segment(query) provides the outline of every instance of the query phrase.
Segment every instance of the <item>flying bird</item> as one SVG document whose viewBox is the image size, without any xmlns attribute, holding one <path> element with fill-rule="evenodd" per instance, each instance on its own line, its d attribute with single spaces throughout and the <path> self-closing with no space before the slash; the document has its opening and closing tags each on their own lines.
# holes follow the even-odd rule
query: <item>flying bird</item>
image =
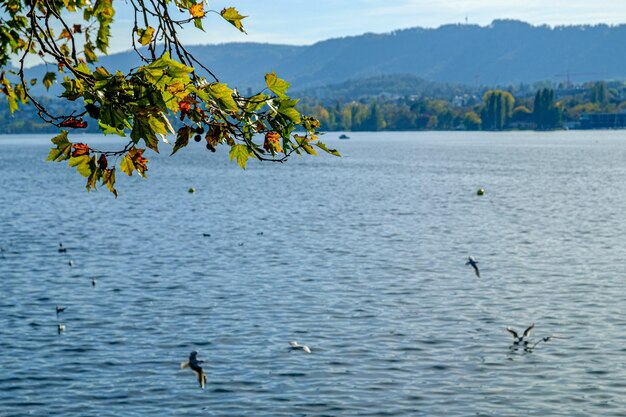
<svg viewBox="0 0 626 417">
<path fill-rule="evenodd" d="M 517 332 L 513 330 L 510 326 L 505 329 L 512 335 L 514 340 L 513 343 L 515 345 L 520 345 L 518 344 L 522 343 L 525 345 L 529 344 L 528 343 L 528 336 L 529 338 L 531 332 L 535 325 L 535 323 L 533 323 L 522 333 L 524 334 L 520 337 Z"/>
<path fill-rule="evenodd" d="M 56 306 L 56 313 L 57 317 L 58 317 L 60 313 L 64 312 L 67 308 L 68 307 L 64 307 Z"/>
<path fill-rule="evenodd" d="M 292 351 L 293 350 L 302 350 L 307 353 L 312 353 L 309 347 L 301 344 L 296 341 L 293 341 L 289 342 Z"/>
<path fill-rule="evenodd" d="M 477 265 L 478 261 L 476 261 L 471 255 L 470 257 L 469 255 L 468 260 L 465 265 L 471 265 L 475 272 L 476 276 L 480 278 L 480 274 L 479 269 Z"/>
<path fill-rule="evenodd" d="M 65 253 L 67 252 L 67 248 L 63 247 L 63 244 L 61 243 L 59 243 L 59 247 L 58 252 L 61 253 Z"/>
<path fill-rule="evenodd" d="M 207 378 L 202 367 L 199 365 L 205 361 L 201 360 L 197 360 L 197 351 L 191 351 L 188 361 L 181 362 L 181 369 L 184 369 L 188 367 L 196 374 L 199 383 L 201 388 L 204 389 L 205 387 Z"/>
</svg>

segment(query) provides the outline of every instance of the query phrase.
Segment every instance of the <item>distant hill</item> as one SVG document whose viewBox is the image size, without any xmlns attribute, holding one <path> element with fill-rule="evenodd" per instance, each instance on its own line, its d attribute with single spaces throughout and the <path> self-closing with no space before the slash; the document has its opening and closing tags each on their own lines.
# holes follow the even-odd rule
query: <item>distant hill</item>
<svg viewBox="0 0 626 417">
<path fill-rule="evenodd" d="M 274 70 L 301 90 L 320 92 L 320 87 L 347 81 L 388 75 L 405 74 L 431 81 L 455 84 L 494 86 L 547 80 L 564 81 L 568 77 L 577 82 L 602 79 L 626 79 L 626 55 L 623 51 L 626 38 L 626 25 L 562 26 L 552 28 L 547 26 L 534 26 L 516 20 L 497 20 L 487 26 L 455 24 L 432 29 L 418 28 L 402 30 L 384 34 L 371 34 L 326 40 L 309 46 L 293 46 L 247 43 L 236 43 L 217 45 L 193 46 L 189 49 L 199 57 L 225 82 L 237 86 L 242 90 L 263 88 L 263 73 Z M 103 63 L 128 69 L 139 63 L 130 51 L 101 58 Z M 33 68 L 31 72 L 43 72 L 43 68 Z"/>
</svg>

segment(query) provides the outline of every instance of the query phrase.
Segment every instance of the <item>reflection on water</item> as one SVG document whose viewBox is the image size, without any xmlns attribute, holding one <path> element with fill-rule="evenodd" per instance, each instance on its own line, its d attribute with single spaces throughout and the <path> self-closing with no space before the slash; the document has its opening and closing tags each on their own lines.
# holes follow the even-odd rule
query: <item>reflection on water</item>
<svg viewBox="0 0 626 417">
<path fill-rule="evenodd" d="M 445 133 L 354 134 L 351 141 L 333 142 L 346 156 L 293 159 L 287 164 L 251 163 L 247 172 L 228 162 L 225 154 L 186 150 L 171 158 L 156 157 L 147 180 L 118 177 L 119 200 L 105 191 L 83 192 L 84 180 L 69 168 L 43 162 L 47 154 L 47 138 L 0 139 L 0 388 L 0 415 L 120 416 L 147 415 L 287 415 L 292 416 L 349 415 L 622 416 L 626 414 L 625 281 L 626 138 L 623 132 L 569 132 L 542 134 L 526 133 L 491 134 Z M 505 327 L 523 329 L 534 321 L 533 340 L 552 335 L 564 337 L 539 344 L 532 353 L 510 348 L 512 340 Z M 209 379 L 203 392 L 193 374 L 178 365 L 197 349 Z M 292 339 L 308 345 L 313 354 L 289 350 Z M 470 254 L 480 262 L 480 279 L 465 262 Z M 56 305 L 68 307 L 57 320 Z M 67 329 L 58 335 L 57 323 L 64 323 Z M 57 251 L 61 241 L 68 252 Z"/>
</svg>

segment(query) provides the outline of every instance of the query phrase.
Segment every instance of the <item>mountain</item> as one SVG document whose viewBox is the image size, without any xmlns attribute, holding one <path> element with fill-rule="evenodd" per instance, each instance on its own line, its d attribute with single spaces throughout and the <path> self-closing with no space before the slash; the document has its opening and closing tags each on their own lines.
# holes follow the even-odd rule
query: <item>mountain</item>
<svg viewBox="0 0 626 417">
<path fill-rule="evenodd" d="M 550 26 L 535 26 L 515 20 L 497 20 L 487 26 L 460 24 L 446 25 L 436 28 L 412 28 L 384 34 L 371 34 L 326 40 L 309 46 L 294 46 L 248 43 L 235 43 L 216 45 L 190 46 L 189 50 L 217 74 L 220 80 L 243 90 L 263 88 L 263 73 L 273 71 L 302 90 L 371 77 L 401 74 L 409 74 L 429 81 L 493 86 L 549 80 L 564 81 L 569 78 L 577 82 L 602 79 L 626 79 L 626 56 L 623 52 L 623 43 L 626 38 L 626 25 L 610 26 L 606 25 Z M 140 64 L 131 51 L 101 58 L 103 64 L 126 69 Z M 30 72 L 42 74 L 45 70 L 35 67 Z"/>
</svg>

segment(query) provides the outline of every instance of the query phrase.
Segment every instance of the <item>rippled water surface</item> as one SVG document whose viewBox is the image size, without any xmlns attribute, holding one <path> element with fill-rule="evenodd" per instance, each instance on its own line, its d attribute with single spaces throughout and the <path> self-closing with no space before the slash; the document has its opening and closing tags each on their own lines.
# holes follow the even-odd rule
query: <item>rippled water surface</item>
<svg viewBox="0 0 626 417">
<path fill-rule="evenodd" d="M 203 152 L 195 143 L 172 158 L 153 156 L 148 180 L 118 176 L 119 199 L 115 200 L 106 190 L 85 193 L 83 179 L 66 165 L 47 163 L 48 137 L 0 137 L 0 362 L 0 416 L 177 416 L 392 416 L 625 416 L 626 410 L 626 132 L 353 134 L 350 141 L 328 139 L 345 157 L 299 158 L 284 164 L 251 163 L 245 172 L 228 162 L 226 154 Z M 506 326 L 522 329 L 535 321 L 533 340 L 558 335 L 529 352 L 513 348 Z M 198 350 L 209 379 L 205 390 L 200 390 L 192 372 L 179 368 L 191 350 Z M 471 254 L 480 262 L 481 278 L 476 278 L 464 261 Z M 291 339 L 311 346 L 312 354 L 287 350 Z M 66 323 L 66 332 L 57 335 L 57 322 Z M 57 320 L 55 305 L 68 306 Z M 480 186 L 488 191 L 481 198 L 475 194 Z M 68 253 L 56 251 L 61 241 Z"/>
</svg>

